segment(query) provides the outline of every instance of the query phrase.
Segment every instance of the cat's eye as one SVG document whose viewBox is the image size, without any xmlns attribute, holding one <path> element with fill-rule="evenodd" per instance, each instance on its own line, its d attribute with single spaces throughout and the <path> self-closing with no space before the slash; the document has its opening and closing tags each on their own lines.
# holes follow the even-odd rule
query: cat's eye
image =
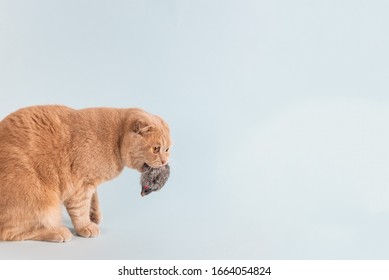
<svg viewBox="0 0 389 280">
<path fill-rule="evenodd" d="M 165 152 L 167 153 L 169 150 L 169 148 L 167 148 Z"/>
<path fill-rule="evenodd" d="M 156 146 L 152 148 L 153 153 L 155 154 L 159 153 L 160 149 L 160 147 L 158 146 Z"/>
</svg>

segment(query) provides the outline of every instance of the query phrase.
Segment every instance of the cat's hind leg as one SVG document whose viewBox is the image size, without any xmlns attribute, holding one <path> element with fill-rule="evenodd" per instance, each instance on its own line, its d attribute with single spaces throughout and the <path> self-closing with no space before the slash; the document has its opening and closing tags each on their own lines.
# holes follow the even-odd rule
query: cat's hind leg
<svg viewBox="0 0 389 280">
<path fill-rule="evenodd" d="M 54 242 L 63 242 L 70 241 L 72 237 L 72 234 L 68 228 L 62 226 L 61 221 L 61 209 L 59 204 L 56 205 L 41 212 L 39 216 L 39 221 L 40 227 L 30 232 L 29 240 L 45 241 Z"/>
<path fill-rule="evenodd" d="M 61 225 L 61 213 L 59 205 L 58 206 L 32 211 L 23 213 L 23 219 L 16 223 L 15 220 L 10 217 L 6 220 L 4 222 L 0 231 L 0 240 L 17 241 L 30 240 L 54 242 L 63 242 L 70 241 L 72 237 L 72 234 L 69 229 Z"/>
<path fill-rule="evenodd" d="M 59 181 L 54 172 L 48 168 L 43 171 L 32 167 L 28 164 L 19 158 L 13 158 L 8 155 L 8 160 L 15 163 L 12 165 L 0 165 L 0 240 L 18 241 L 25 240 L 36 240 L 57 242 L 61 242 L 70 240 L 72 236 L 71 232 L 62 225 L 61 204 L 60 191 L 58 187 Z M 0 158 L 5 155 L 0 148 Z"/>
<path fill-rule="evenodd" d="M 71 240 L 72 236 L 72 234 L 68 228 L 64 227 L 58 227 L 54 228 L 43 228 L 37 229 L 31 232 L 30 234 L 31 236 L 27 239 L 30 240 L 44 241 L 53 242 L 66 242 Z"/>
</svg>

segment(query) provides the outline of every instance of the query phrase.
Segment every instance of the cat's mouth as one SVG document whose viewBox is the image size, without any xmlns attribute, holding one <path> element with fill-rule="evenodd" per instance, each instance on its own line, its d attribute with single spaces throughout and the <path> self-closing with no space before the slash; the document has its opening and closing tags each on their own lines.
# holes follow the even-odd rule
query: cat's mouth
<svg viewBox="0 0 389 280">
<path fill-rule="evenodd" d="M 160 168 L 167 164 L 167 163 L 162 164 L 156 163 L 158 164 L 148 164 L 145 162 L 142 167 L 142 172 L 151 168 Z"/>
<path fill-rule="evenodd" d="M 150 169 L 151 168 L 153 168 L 151 166 L 146 163 L 144 163 L 141 169 L 141 172 L 144 172 Z"/>
<path fill-rule="evenodd" d="M 142 167 L 142 172 L 143 172 L 149 169 L 154 168 L 158 168 L 162 167 L 160 165 L 156 165 L 144 163 Z"/>
</svg>

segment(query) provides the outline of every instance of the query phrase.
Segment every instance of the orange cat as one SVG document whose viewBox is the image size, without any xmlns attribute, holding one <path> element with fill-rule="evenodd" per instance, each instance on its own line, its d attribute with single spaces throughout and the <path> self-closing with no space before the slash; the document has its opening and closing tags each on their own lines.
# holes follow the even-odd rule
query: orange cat
<svg viewBox="0 0 389 280">
<path fill-rule="evenodd" d="M 0 122 L 0 240 L 37 240 L 57 242 L 69 241 L 72 236 L 71 232 L 61 224 L 61 204 L 65 205 L 77 234 L 84 237 L 93 237 L 99 234 L 98 224 L 102 220 L 96 190 L 97 185 L 118 176 L 124 166 L 141 171 L 144 164 L 154 167 L 160 167 L 168 162 L 171 143 L 168 125 L 159 117 L 138 109 L 95 108 L 76 110 L 61 106 L 37 106 L 22 109 L 11 114 Z"/>
</svg>

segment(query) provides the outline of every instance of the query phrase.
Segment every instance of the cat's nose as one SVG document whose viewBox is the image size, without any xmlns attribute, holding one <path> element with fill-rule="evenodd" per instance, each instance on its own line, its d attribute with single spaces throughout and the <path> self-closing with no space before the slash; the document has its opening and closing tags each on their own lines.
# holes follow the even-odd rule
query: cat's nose
<svg viewBox="0 0 389 280">
<path fill-rule="evenodd" d="M 167 160 L 161 160 L 162 165 L 165 165 L 167 162 Z"/>
</svg>

